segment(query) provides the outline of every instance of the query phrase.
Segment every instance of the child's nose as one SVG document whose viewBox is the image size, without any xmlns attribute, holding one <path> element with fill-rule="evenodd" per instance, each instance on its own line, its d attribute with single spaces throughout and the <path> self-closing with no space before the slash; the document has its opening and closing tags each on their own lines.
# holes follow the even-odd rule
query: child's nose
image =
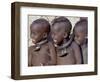
<svg viewBox="0 0 100 82">
<path fill-rule="evenodd" d="M 57 36 L 53 36 L 53 39 L 56 40 L 57 40 Z"/>
<path fill-rule="evenodd" d="M 77 37 L 74 38 L 76 42 L 78 39 Z"/>
</svg>

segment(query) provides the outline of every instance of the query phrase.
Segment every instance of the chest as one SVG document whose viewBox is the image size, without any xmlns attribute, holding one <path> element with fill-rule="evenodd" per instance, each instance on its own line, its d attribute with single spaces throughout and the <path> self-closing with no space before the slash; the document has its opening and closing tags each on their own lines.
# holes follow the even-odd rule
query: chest
<svg viewBox="0 0 100 82">
<path fill-rule="evenodd" d="M 74 64 L 75 62 L 75 58 L 73 49 L 70 47 L 68 48 L 66 48 L 62 50 L 57 50 L 57 64 L 60 65 L 61 65 Z"/>
<path fill-rule="evenodd" d="M 38 50 L 32 51 L 31 56 L 32 54 L 32 64 L 35 65 L 40 65 L 41 63 L 44 64 L 50 60 L 50 55 L 49 57 L 50 53 L 49 48 L 48 46 L 43 46 Z"/>
<path fill-rule="evenodd" d="M 57 55 L 57 57 L 66 57 L 71 55 L 75 53 L 74 52 L 72 48 L 70 47 L 62 49 L 59 49 L 61 50 L 56 49 Z"/>
</svg>

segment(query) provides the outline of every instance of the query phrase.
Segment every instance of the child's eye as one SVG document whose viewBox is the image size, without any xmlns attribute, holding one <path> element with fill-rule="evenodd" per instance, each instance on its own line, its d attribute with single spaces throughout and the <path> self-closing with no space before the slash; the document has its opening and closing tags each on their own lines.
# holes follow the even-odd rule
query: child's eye
<svg viewBox="0 0 100 82">
<path fill-rule="evenodd" d="M 76 34 L 75 38 L 79 38 L 78 34 L 77 36 Z"/>
<path fill-rule="evenodd" d="M 36 34 L 37 33 L 31 33 L 31 37 L 34 37 Z"/>
<path fill-rule="evenodd" d="M 79 37 L 79 35 L 76 35 L 76 37 Z"/>
<path fill-rule="evenodd" d="M 37 34 L 33 32 L 32 35 L 36 35 Z"/>
</svg>

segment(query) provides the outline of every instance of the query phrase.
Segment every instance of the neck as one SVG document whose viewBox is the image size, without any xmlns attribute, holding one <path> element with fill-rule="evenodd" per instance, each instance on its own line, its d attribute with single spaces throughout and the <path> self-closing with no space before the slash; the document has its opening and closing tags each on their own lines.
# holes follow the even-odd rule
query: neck
<svg viewBox="0 0 100 82">
<path fill-rule="evenodd" d="M 41 45 L 47 42 L 48 41 L 45 37 L 45 39 L 43 39 L 40 41 L 36 43 L 31 44 L 34 46 Z"/>
<path fill-rule="evenodd" d="M 67 44 L 68 39 L 64 39 L 60 44 L 55 44 L 55 47 L 59 48 L 62 47 L 66 42 Z"/>
<path fill-rule="evenodd" d="M 46 43 L 47 43 L 47 39 L 43 40 L 39 42 L 34 45 L 35 49 L 35 51 L 36 51 L 40 50 L 41 46 Z"/>
<path fill-rule="evenodd" d="M 47 39 L 43 39 L 45 40 L 41 40 L 41 41 L 35 44 L 39 45 L 42 45 L 47 42 Z"/>
</svg>

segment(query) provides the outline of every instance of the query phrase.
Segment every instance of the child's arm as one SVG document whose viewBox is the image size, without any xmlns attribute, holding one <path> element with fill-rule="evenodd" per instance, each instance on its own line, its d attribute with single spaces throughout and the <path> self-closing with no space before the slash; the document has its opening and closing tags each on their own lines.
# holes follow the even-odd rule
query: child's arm
<svg viewBox="0 0 100 82">
<path fill-rule="evenodd" d="M 72 43 L 73 45 L 74 54 L 76 59 L 76 64 L 82 64 L 82 55 L 79 47 L 75 42 Z"/>
</svg>

